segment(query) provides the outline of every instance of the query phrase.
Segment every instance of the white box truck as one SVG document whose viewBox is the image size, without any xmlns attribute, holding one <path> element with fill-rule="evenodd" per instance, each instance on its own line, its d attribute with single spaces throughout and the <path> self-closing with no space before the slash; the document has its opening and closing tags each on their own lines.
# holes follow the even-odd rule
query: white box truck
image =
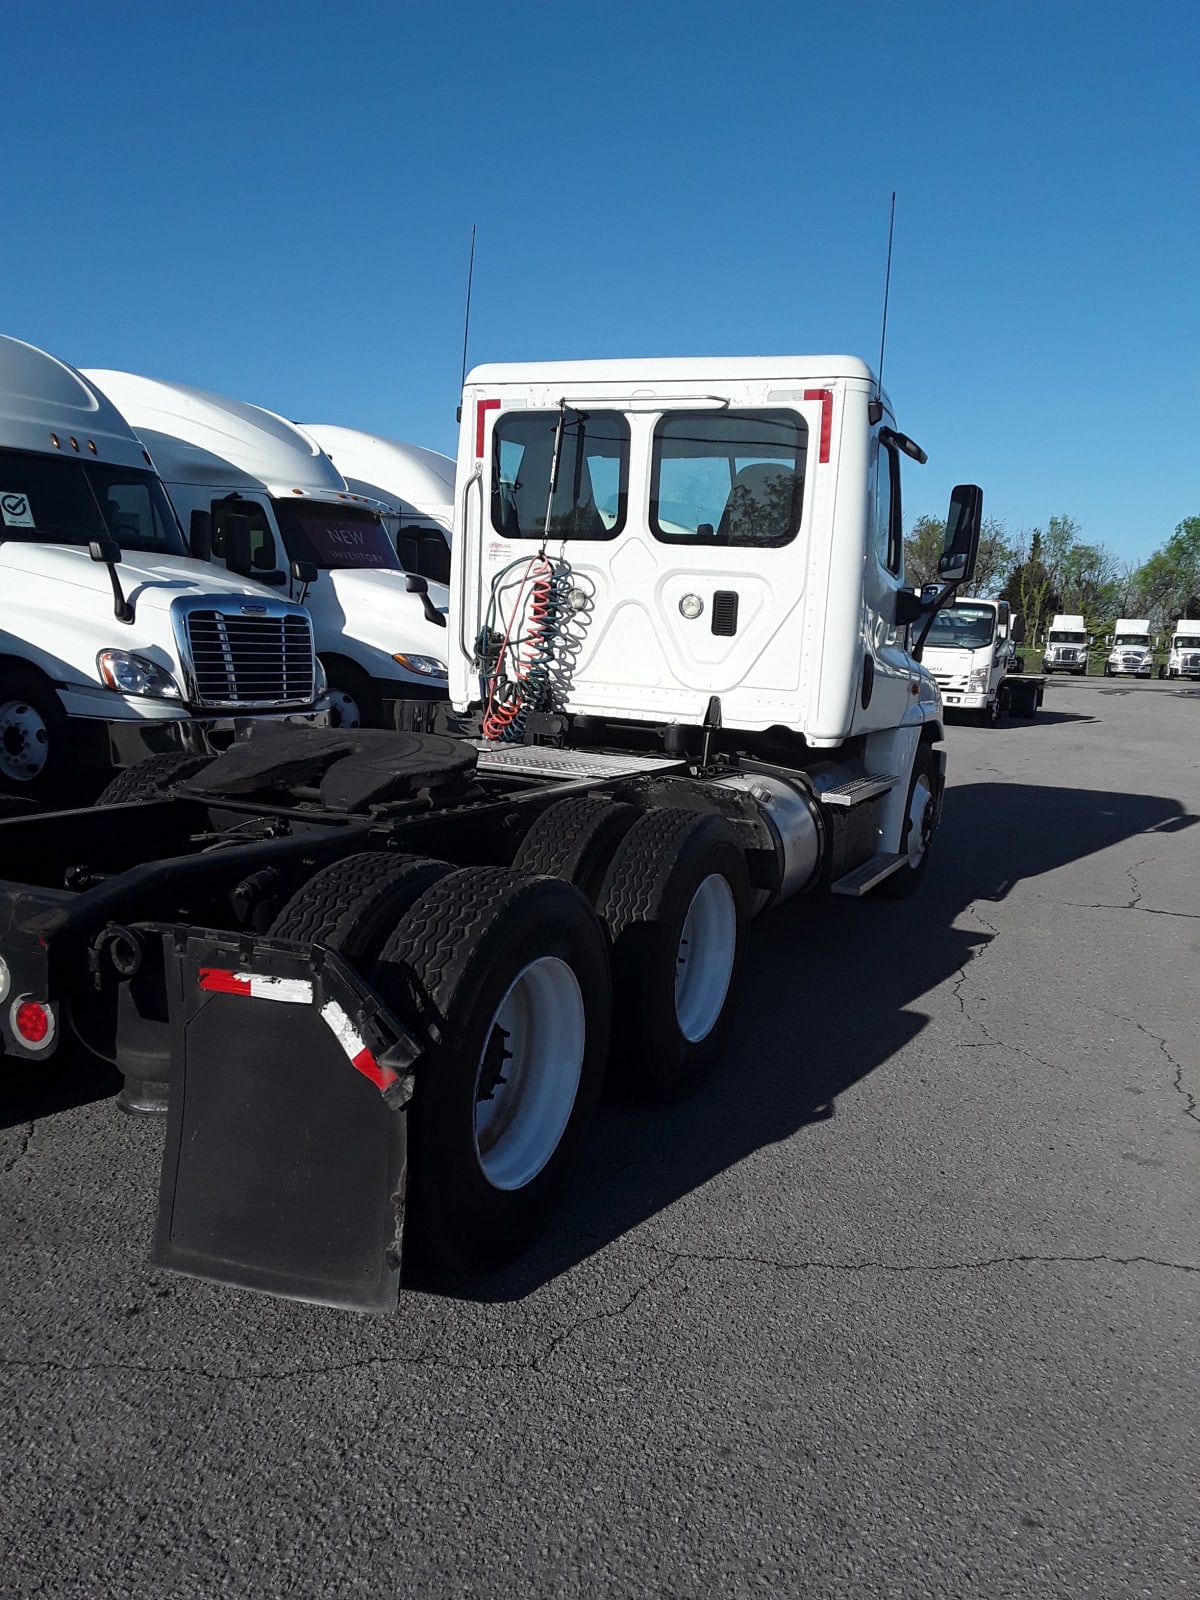
<svg viewBox="0 0 1200 1600">
<path fill-rule="evenodd" d="M 922 654 L 922 662 L 937 681 L 946 710 L 970 714 L 989 725 L 1009 715 L 1035 716 L 1044 696 L 1045 677 L 1024 674 L 1016 648 L 1024 639 L 1023 617 L 1012 614 L 1008 601 L 965 596 L 944 607 L 935 615 Z"/>
<path fill-rule="evenodd" d="M 10 792 L 54 799 L 73 787 L 97 789 L 104 775 L 154 754 L 201 757 L 231 741 L 250 718 L 268 715 L 324 720 L 309 618 L 300 607 L 191 558 L 181 529 L 150 456 L 111 401 L 80 372 L 26 342 L 0 335 L 0 784 Z"/>
<path fill-rule="evenodd" d="M 1181 618 L 1176 622 L 1171 638 L 1168 660 L 1160 672 L 1160 677 L 1173 678 L 1200 678 L 1200 619 Z"/>
<path fill-rule="evenodd" d="M 1153 670 L 1153 640 L 1148 619 L 1121 619 L 1115 623 L 1111 649 L 1104 663 L 1104 676 L 1130 675 L 1151 678 Z"/>
<path fill-rule="evenodd" d="M 1087 675 L 1089 639 L 1082 615 L 1057 614 L 1051 619 L 1043 661 L 1043 673 L 1065 672 L 1074 675 Z"/>
<path fill-rule="evenodd" d="M 456 489 L 450 677 L 461 730 L 452 735 L 337 729 L 248 740 L 154 802 L 0 824 L 0 944 L 12 1003 L 0 1008 L 0 1041 L 14 1057 L 42 1049 L 77 984 L 90 996 L 76 1027 L 110 1037 L 127 1073 L 155 1057 L 170 1089 L 154 1261 L 192 1275 L 365 1310 L 395 1306 L 403 1271 L 416 1259 L 424 1273 L 492 1268 L 530 1243 L 572 1171 L 607 1068 L 644 1098 L 673 1101 L 696 1087 L 721 1055 L 755 912 L 804 892 L 912 894 L 927 871 L 944 789 L 942 706 L 935 682 L 914 655 L 939 607 L 974 571 L 983 495 L 972 485 L 953 490 L 936 596 L 904 588 L 900 461 L 925 454 L 899 431 L 867 365 L 849 356 L 482 366 L 466 382 Z M 101 882 L 62 891 L 63 864 L 83 859 Z M 896 923 L 897 949 L 920 928 Z M 152 853 L 153 880 L 133 867 Z"/>
<path fill-rule="evenodd" d="M 384 518 L 405 570 L 422 574 L 435 583 L 449 583 L 455 468 L 454 459 L 431 449 L 341 426 L 305 423 L 301 426 L 328 454 L 352 490 L 390 507 Z"/>
<path fill-rule="evenodd" d="M 228 565 L 226 527 L 229 517 L 250 519 L 251 563 L 243 575 L 282 589 L 289 584 L 290 564 L 298 560 L 314 568 L 313 580 L 291 589 L 312 617 L 318 655 L 327 675 L 334 717 L 344 726 L 385 726 L 393 721 L 398 703 L 446 700 L 446 589 L 403 569 L 382 522 L 388 507 L 353 493 L 327 455 L 301 428 L 270 411 L 203 391 L 118 371 L 96 370 L 89 374 L 117 403 L 156 460 L 174 504 L 189 529 L 194 553 Z"/>
</svg>

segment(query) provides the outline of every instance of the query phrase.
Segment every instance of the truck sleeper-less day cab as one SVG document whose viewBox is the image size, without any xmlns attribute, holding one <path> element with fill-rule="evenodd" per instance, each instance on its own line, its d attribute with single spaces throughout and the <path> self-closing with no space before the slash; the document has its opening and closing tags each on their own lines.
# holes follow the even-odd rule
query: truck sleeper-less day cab
<svg viewBox="0 0 1200 1600">
<path fill-rule="evenodd" d="M 155 459 L 176 509 L 191 532 L 193 553 L 229 566 L 236 544 L 228 538 L 231 525 L 248 533 L 250 555 L 242 574 L 266 585 L 291 590 L 312 616 L 318 655 L 327 676 L 335 718 L 345 725 L 390 726 L 397 702 L 446 699 L 446 590 L 404 570 L 382 522 L 387 507 L 351 493 L 344 478 L 317 443 L 299 427 L 263 408 L 124 372 L 96 371 L 91 374 L 122 410 Z M 296 560 L 306 565 L 310 581 L 295 584 L 289 569 Z"/>
<path fill-rule="evenodd" d="M 109 399 L 75 369 L 19 340 L 0 336 L 0 784 L 11 793 L 56 796 L 73 784 L 99 786 L 105 771 L 130 765 L 155 752 L 207 754 L 228 744 L 251 716 L 318 716 L 318 688 L 309 619 L 302 609 L 190 558 L 179 524 L 149 455 Z"/>
<path fill-rule="evenodd" d="M 938 683 L 946 709 L 971 713 L 990 725 L 1011 714 L 1035 716 L 1044 696 L 1045 677 L 1024 674 L 1015 648 L 1024 638 L 1023 618 L 1012 615 L 1007 601 L 964 596 L 939 611 L 933 620 L 922 654 L 922 662 Z"/>
<path fill-rule="evenodd" d="M 1160 669 L 1160 676 L 1171 679 L 1179 677 L 1200 678 L 1200 619 L 1181 619 L 1176 622 L 1171 638 L 1168 660 L 1164 667 Z"/>
<path fill-rule="evenodd" d="M 1127 675 L 1150 678 L 1153 670 L 1153 641 L 1150 631 L 1149 619 L 1122 619 L 1115 623 L 1112 647 L 1104 665 L 1104 676 Z"/>
<path fill-rule="evenodd" d="M 471 1271 L 512 1257 L 538 1232 L 573 1165 L 606 1068 L 647 1099 L 673 1100 L 695 1088 L 720 1054 L 754 911 L 805 891 L 913 893 L 926 870 L 944 789 L 943 717 L 936 684 L 914 656 L 938 606 L 973 572 L 983 497 L 972 485 L 953 491 L 938 595 L 918 597 L 904 587 L 899 464 L 925 455 L 899 431 L 865 364 L 843 356 L 483 367 L 464 390 L 454 529 L 451 677 L 458 727 L 452 735 L 337 729 L 251 739 L 145 803 L 0 823 L 0 933 L 9 997 L 0 1017 L 6 1051 L 30 1058 L 32 1032 L 72 1025 L 121 1064 L 132 1103 L 150 1104 L 155 1079 L 170 1083 L 155 1261 L 177 1270 L 302 1298 L 377 1310 L 394 1305 L 403 1267 Z"/>
<path fill-rule="evenodd" d="M 455 470 L 455 460 L 426 448 L 340 426 L 304 423 L 303 430 L 317 441 L 333 461 L 351 490 L 389 507 L 383 518 L 405 570 L 423 575 L 431 581 L 444 585 L 449 581 Z"/>
<path fill-rule="evenodd" d="M 1062 614 L 1052 617 L 1043 662 L 1043 673 L 1066 672 L 1075 675 L 1087 675 L 1089 640 L 1082 615 Z"/>
</svg>

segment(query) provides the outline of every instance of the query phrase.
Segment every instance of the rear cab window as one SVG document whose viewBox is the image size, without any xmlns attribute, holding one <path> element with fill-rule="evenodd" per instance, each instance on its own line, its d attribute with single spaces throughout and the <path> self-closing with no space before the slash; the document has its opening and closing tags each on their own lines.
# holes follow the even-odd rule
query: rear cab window
<svg viewBox="0 0 1200 1600">
<path fill-rule="evenodd" d="M 808 438 L 807 422 L 795 412 L 782 410 L 671 412 L 659 419 L 654 429 L 651 476 L 650 531 L 659 542 L 766 548 L 787 546 L 795 539 L 801 524 Z"/>
<path fill-rule="evenodd" d="M 603 541 L 615 538 L 625 527 L 628 497 L 630 430 L 628 419 L 620 412 L 576 410 L 568 406 L 562 414 L 558 409 L 501 412 L 493 431 L 491 518 L 493 529 L 505 538 L 540 540 L 545 536 L 549 509 L 549 538 Z M 549 506 L 551 474 L 560 415 L 563 423 L 558 475 L 553 504 Z"/>
</svg>

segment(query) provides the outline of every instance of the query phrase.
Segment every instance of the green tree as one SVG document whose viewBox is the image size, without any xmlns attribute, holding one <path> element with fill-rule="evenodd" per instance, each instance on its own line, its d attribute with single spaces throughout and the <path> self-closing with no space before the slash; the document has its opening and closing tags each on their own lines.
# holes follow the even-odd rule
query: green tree
<svg viewBox="0 0 1200 1600">
<path fill-rule="evenodd" d="M 1143 606 L 1155 627 L 1169 627 L 1179 616 L 1200 615 L 1200 516 L 1192 516 L 1181 521 L 1170 538 L 1143 564 L 1138 576 L 1139 606 Z"/>
<path fill-rule="evenodd" d="M 1051 574 L 1043 557 L 1043 533 L 1036 527 L 1031 533 L 1027 550 L 1022 550 L 999 596 L 1009 602 L 1013 610 L 1025 618 L 1027 638 L 1031 644 L 1039 638 L 1051 615 L 1060 608 L 1060 596 L 1053 586 Z"/>
<path fill-rule="evenodd" d="M 918 588 L 937 579 L 937 561 L 944 545 L 946 526 L 944 519 L 927 516 L 918 517 L 904 540 L 904 559 L 906 582 Z"/>
<path fill-rule="evenodd" d="M 992 595 L 1017 558 L 1017 548 L 1008 537 L 1004 525 L 994 518 L 985 518 L 982 527 L 975 573 L 970 585 L 971 592 L 983 596 Z M 946 525 L 943 519 L 923 515 L 915 521 L 904 542 L 905 572 L 908 583 L 918 587 L 937 580 L 937 561 L 944 544 Z"/>
</svg>

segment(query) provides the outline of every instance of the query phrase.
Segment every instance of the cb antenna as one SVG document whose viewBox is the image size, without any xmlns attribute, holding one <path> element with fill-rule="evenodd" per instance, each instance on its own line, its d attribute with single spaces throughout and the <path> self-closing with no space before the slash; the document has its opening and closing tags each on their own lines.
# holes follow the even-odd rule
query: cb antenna
<svg viewBox="0 0 1200 1600">
<path fill-rule="evenodd" d="M 882 321 L 880 352 L 878 367 L 876 396 L 869 409 L 869 415 L 872 425 L 882 420 L 883 411 L 882 394 L 882 382 L 890 285 L 890 274 L 893 245 L 896 192 L 892 191 L 891 198 L 888 241 Z"/>
<path fill-rule="evenodd" d="M 476 234 L 476 225 L 472 224 L 465 312 L 461 382 L 460 380 L 460 397 L 465 386 L 471 301 Z M 457 420 L 461 421 L 461 404 L 459 404 Z"/>
</svg>

